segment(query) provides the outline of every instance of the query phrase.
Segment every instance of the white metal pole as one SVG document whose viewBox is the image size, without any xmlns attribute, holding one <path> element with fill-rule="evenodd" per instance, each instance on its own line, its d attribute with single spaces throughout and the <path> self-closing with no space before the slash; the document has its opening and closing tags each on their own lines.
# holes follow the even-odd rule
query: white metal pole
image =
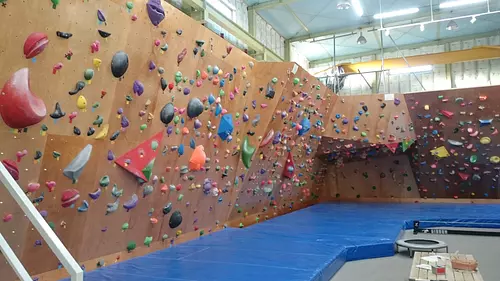
<svg viewBox="0 0 500 281">
<path fill-rule="evenodd" d="M 1 162 L 0 163 L 0 180 L 16 202 L 21 208 L 35 228 L 36 228 L 44 240 L 60 261 L 68 272 L 70 273 L 72 281 L 83 281 L 83 271 L 79 265 L 67 249 L 40 214 L 26 195 Z"/>
<path fill-rule="evenodd" d="M 7 261 L 13 269 L 18 277 L 21 281 L 32 281 L 31 277 L 22 264 L 10 247 L 5 239 L 1 233 L 0 234 L 0 249 Z"/>
</svg>

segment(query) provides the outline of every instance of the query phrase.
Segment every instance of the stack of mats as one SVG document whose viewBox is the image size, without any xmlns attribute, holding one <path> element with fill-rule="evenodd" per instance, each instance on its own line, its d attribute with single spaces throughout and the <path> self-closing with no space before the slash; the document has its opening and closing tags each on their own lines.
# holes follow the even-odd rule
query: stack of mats
<svg viewBox="0 0 500 281">
<path fill-rule="evenodd" d="M 227 229 L 169 248 L 93 271 L 85 274 L 85 281 L 133 281 L 138 280 L 161 281 L 274 281 L 278 280 L 297 281 L 325 281 L 330 279 L 341 267 L 347 261 L 390 256 L 394 254 L 394 242 L 400 235 L 402 230 L 412 228 L 412 220 L 428 220 L 434 222 L 421 224 L 422 227 L 451 225 L 459 227 L 477 227 L 500 228 L 500 205 L 454 204 L 354 204 L 331 203 L 317 205 L 263 222 L 243 229 Z"/>
</svg>

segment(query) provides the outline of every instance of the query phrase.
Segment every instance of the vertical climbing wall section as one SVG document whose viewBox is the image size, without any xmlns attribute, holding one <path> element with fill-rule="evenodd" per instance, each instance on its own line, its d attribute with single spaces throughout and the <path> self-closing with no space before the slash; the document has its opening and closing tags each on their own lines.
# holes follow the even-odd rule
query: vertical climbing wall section
<svg viewBox="0 0 500 281">
<path fill-rule="evenodd" d="M 77 260 L 81 261 L 159 243 L 165 248 L 188 234 L 203 235 L 221 228 L 233 213 L 240 215 L 235 205 L 256 181 L 249 181 L 266 160 L 269 173 L 264 179 L 273 181 L 273 192 L 278 203 L 282 183 L 286 184 L 286 193 L 299 192 L 312 172 L 312 157 L 332 93 L 323 88 L 304 71 L 290 63 L 259 63 L 163 1 L 25 1 L 4 1 L 0 23 L 4 26 L 17 26 L 6 30 L 0 44 L 0 80 L 4 84 L 0 101 L 1 160 Z M 2 219 L 0 230 L 31 273 L 35 274 L 58 268 L 58 261 L 4 189 L 0 189 Z M 0 266 L 3 281 L 15 279 L 12 272 L 3 261 Z M 275 175 L 287 174 L 287 182 L 271 177 L 273 168 Z M 285 163 L 289 151 L 295 165 L 292 169 Z M 250 214 L 261 209 L 248 207 L 244 211 Z M 265 160 L 261 151 L 270 156 Z M 271 146 L 279 147 L 276 153 Z"/>
<path fill-rule="evenodd" d="M 274 106 L 263 111 L 271 114 L 266 121 L 262 120 L 257 124 L 251 124 L 259 133 L 260 143 L 256 143 L 258 150 L 255 158 L 243 183 L 236 192 L 235 205 L 230 216 L 231 221 L 241 222 L 240 227 L 245 223 L 252 223 L 305 206 L 317 197 L 311 189 L 314 177 L 318 170 L 319 166 L 315 165 L 315 154 L 321 138 L 326 120 L 327 109 L 333 105 L 337 97 L 328 90 L 315 78 L 301 68 L 293 69 L 294 64 L 278 64 L 282 69 L 277 73 L 284 73 L 284 77 L 279 77 L 276 88 L 280 90 L 275 92 L 273 82 L 266 83 L 260 79 L 264 84 L 255 86 L 262 90 L 264 95 Z M 245 219 L 248 214 L 259 214 L 249 220 Z M 272 67 L 273 64 L 265 63 L 257 66 Z"/>
<path fill-rule="evenodd" d="M 417 139 L 416 148 L 418 152 L 412 155 L 412 164 L 421 197 L 426 198 L 483 198 L 495 199 L 499 198 L 499 176 L 500 150 L 498 146 L 500 139 L 496 125 L 500 117 L 500 98 L 498 94 L 500 87 L 492 87 L 461 89 L 410 94 L 404 95 L 416 130 Z"/>
</svg>

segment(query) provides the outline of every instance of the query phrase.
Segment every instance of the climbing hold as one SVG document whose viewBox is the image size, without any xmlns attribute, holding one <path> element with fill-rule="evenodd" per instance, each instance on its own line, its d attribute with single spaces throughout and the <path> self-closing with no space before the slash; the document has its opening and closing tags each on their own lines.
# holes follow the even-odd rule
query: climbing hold
<svg viewBox="0 0 500 281">
<path fill-rule="evenodd" d="M 487 137 L 483 137 L 480 139 L 480 143 L 484 145 L 490 144 L 491 142 L 491 138 Z"/>
<path fill-rule="evenodd" d="M 85 82 L 81 81 L 78 81 L 76 84 L 75 89 L 71 91 L 69 91 L 70 96 L 71 95 L 75 95 L 76 94 L 83 89 L 84 89 L 85 85 Z"/>
<path fill-rule="evenodd" d="M 194 150 L 189 161 L 189 169 L 192 171 L 197 171 L 201 170 L 206 160 L 206 155 L 204 151 L 204 147 L 202 145 L 198 145 Z"/>
<path fill-rule="evenodd" d="M 274 136 L 274 130 L 272 129 L 270 129 L 266 135 L 262 140 L 259 146 L 260 148 L 264 147 L 270 143 Z"/>
<path fill-rule="evenodd" d="M 67 114 L 64 112 L 63 112 L 58 101 L 57 103 L 56 101 L 55 108 L 54 112 L 50 114 L 50 117 L 54 119 L 58 119 L 63 117 Z"/>
<path fill-rule="evenodd" d="M 175 228 L 179 226 L 182 222 L 182 216 L 180 211 L 174 211 L 171 216 L 169 220 L 169 224 L 170 228 L 174 229 Z"/>
<path fill-rule="evenodd" d="M 73 132 L 74 134 L 79 136 L 80 134 L 81 136 L 81 130 L 75 126 L 74 125 Z"/>
<path fill-rule="evenodd" d="M 43 100 L 34 95 L 30 88 L 29 73 L 28 68 L 22 68 L 14 73 L 4 85 L 0 97 L 0 114 L 6 125 L 15 129 L 22 129 L 38 123 L 46 116 L 47 112 L 46 107 Z"/>
<path fill-rule="evenodd" d="M 26 192 L 32 193 L 37 191 L 40 187 L 40 184 L 38 183 L 30 183 L 27 185 L 27 189 Z"/>
<path fill-rule="evenodd" d="M 474 163 L 472 164 L 476 163 L 478 158 L 477 159 L 477 155 L 471 155 L 469 158 L 470 163 Z"/>
<path fill-rule="evenodd" d="M 115 53 L 112 59 L 111 66 L 111 70 L 114 77 L 122 79 L 121 78 L 123 77 L 127 70 L 129 65 L 129 60 L 128 56 L 125 52 L 121 51 L 120 51 L 116 53 Z"/>
<path fill-rule="evenodd" d="M 111 33 L 101 30 L 98 30 L 99 35 L 103 38 L 107 38 L 107 37 L 111 36 Z"/>
<path fill-rule="evenodd" d="M 85 200 L 83 200 L 82 205 L 77 209 L 79 213 L 80 212 L 87 212 L 89 208 L 89 203 Z"/>
<path fill-rule="evenodd" d="M 108 186 L 110 183 L 110 179 L 108 175 L 106 175 L 102 177 L 99 182 L 99 185 L 104 188 Z"/>
<path fill-rule="evenodd" d="M 52 4 L 52 8 L 55 9 L 56 9 L 59 4 L 60 0 L 51 0 Z"/>
<path fill-rule="evenodd" d="M 480 125 L 480 127 L 491 125 L 491 124 L 493 120 L 494 119 L 479 119 Z"/>
<path fill-rule="evenodd" d="M 172 210 L 172 203 L 169 202 L 163 209 L 163 214 L 166 215 Z"/>
<path fill-rule="evenodd" d="M 149 18 L 151 22 L 154 26 L 157 26 L 164 20 L 165 16 L 165 12 L 160 0 L 149 0 L 146 5 Z"/>
<path fill-rule="evenodd" d="M 248 136 L 245 136 L 242 146 L 242 161 L 245 167 L 248 169 L 250 168 L 252 157 L 256 150 L 256 148 L 251 146 L 248 139 Z"/>
<path fill-rule="evenodd" d="M 204 108 L 203 103 L 197 98 L 192 98 L 189 102 L 187 108 L 187 113 L 188 117 L 193 118 L 197 117 L 203 112 Z"/>
<path fill-rule="evenodd" d="M 133 194 L 131 198 L 123 204 L 123 206 L 127 211 L 128 212 L 132 209 L 136 207 L 139 199 L 138 200 L 138 196 L 135 194 Z"/>
<path fill-rule="evenodd" d="M 307 133 L 310 129 L 311 128 L 311 124 L 308 118 L 303 118 L 300 125 L 301 125 L 301 127 L 298 132 L 298 135 L 301 136 Z"/>
<path fill-rule="evenodd" d="M 97 134 L 97 135 L 93 138 L 97 140 L 101 140 L 105 138 L 106 138 L 107 135 L 109 130 L 109 124 L 105 124 L 102 128 L 100 132 L 98 133 Z M 94 125 L 96 125 L 95 122 L 94 120 Z M 99 125 L 100 127 L 100 124 Z"/>
<path fill-rule="evenodd" d="M 490 162 L 494 164 L 496 164 L 500 163 L 500 157 L 498 156 L 491 156 L 489 159 Z"/>
<path fill-rule="evenodd" d="M 105 16 L 103 12 L 99 9 L 97 11 L 97 16 L 99 24 L 101 23 L 105 23 L 103 24 L 107 25 Z"/>
<path fill-rule="evenodd" d="M 268 84 L 265 97 L 269 99 L 273 99 L 275 95 L 275 90 L 273 88 L 271 84 Z M 275 83 L 274 81 L 273 83 Z"/>
<path fill-rule="evenodd" d="M 85 112 L 87 107 L 87 102 L 86 98 L 82 95 L 80 95 L 77 100 L 77 109 L 78 107 L 81 111 Z"/>
<path fill-rule="evenodd" d="M 448 143 L 454 146 L 462 146 L 463 144 L 462 142 L 454 140 L 448 139 L 448 141 L 447 139 Z"/>
<path fill-rule="evenodd" d="M 118 198 L 122 196 L 124 191 L 123 189 L 118 189 L 118 188 L 117 184 L 114 184 L 111 192 L 112 196 L 115 196 L 113 197 Z"/>
<path fill-rule="evenodd" d="M 26 59 L 30 59 L 33 58 L 39 54 L 44 51 L 44 50 L 47 46 L 49 42 L 47 35 L 44 33 L 39 32 L 35 32 L 30 34 L 25 41 L 24 46 L 24 55 Z"/>
<path fill-rule="evenodd" d="M 143 198 L 144 198 L 148 195 L 152 194 L 154 190 L 154 187 L 151 185 L 146 185 L 143 189 Z"/>
<path fill-rule="evenodd" d="M 63 174 L 67 177 L 73 180 L 73 183 L 76 183 L 83 170 L 83 169 L 87 163 L 89 161 L 92 150 L 92 146 L 93 145 L 89 144 L 86 146 L 80 151 L 77 155 L 63 171 Z"/>
<path fill-rule="evenodd" d="M 177 64 L 180 65 L 180 64 L 186 55 L 187 53 L 187 49 L 185 48 L 178 54 L 177 59 Z"/>
<path fill-rule="evenodd" d="M 218 129 L 218 135 L 222 140 L 226 140 L 230 134 L 231 135 L 233 133 L 234 125 L 233 126 L 232 114 L 226 114 L 222 116 Z"/>
<path fill-rule="evenodd" d="M 293 85 L 295 85 L 299 84 L 300 80 L 299 78 L 294 78 L 293 81 Z"/>
<path fill-rule="evenodd" d="M 284 170 L 283 168 L 282 176 L 289 179 L 293 178 L 295 169 L 294 161 L 293 160 L 293 156 L 290 151 L 289 153 L 288 151 L 287 159 L 284 165 Z"/>
<path fill-rule="evenodd" d="M 167 103 L 162 109 L 160 113 L 160 120 L 166 125 L 167 125 L 172 121 L 174 117 L 175 109 L 173 103 Z"/>
<path fill-rule="evenodd" d="M 133 91 L 137 96 L 141 96 L 144 92 L 144 86 L 140 81 L 136 80 L 135 80 L 133 84 Z"/>
<path fill-rule="evenodd" d="M 64 191 L 63 192 L 61 198 L 61 204 L 63 208 L 66 208 L 71 206 L 74 205 L 79 198 L 80 196 L 79 191 L 75 189 L 68 189 Z"/>
<path fill-rule="evenodd" d="M 178 151 L 178 155 L 181 156 L 184 154 L 184 145 L 182 144 L 180 144 L 177 151 Z"/>
<path fill-rule="evenodd" d="M 92 69 L 86 69 L 84 72 L 84 79 L 88 82 L 86 83 L 91 84 L 91 81 L 94 76 L 94 70 Z"/>
<path fill-rule="evenodd" d="M 136 243 L 133 241 L 132 241 L 127 244 L 127 248 L 126 248 L 129 253 L 133 251 L 133 249 L 134 251 L 136 247 Z"/>
</svg>

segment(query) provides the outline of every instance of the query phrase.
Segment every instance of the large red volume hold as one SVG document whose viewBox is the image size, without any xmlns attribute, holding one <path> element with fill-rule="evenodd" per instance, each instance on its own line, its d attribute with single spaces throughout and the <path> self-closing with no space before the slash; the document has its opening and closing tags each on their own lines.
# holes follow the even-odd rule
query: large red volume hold
<svg viewBox="0 0 500 281">
<path fill-rule="evenodd" d="M 41 53 L 45 49 L 49 42 L 47 35 L 44 33 L 39 32 L 35 32 L 30 34 L 25 41 L 23 50 L 26 59 L 29 59 L 34 57 Z"/>
<path fill-rule="evenodd" d="M 4 85 L 0 97 L 0 114 L 7 126 L 17 129 L 21 129 L 38 123 L 43 120 L 47 113 L 46 107 L 43 100 L 33 94 L 30 89 L 29 76 L 29 72 L 28 68 L 23 68 L 14 73 L 8 81 Z"/>
</svg>

